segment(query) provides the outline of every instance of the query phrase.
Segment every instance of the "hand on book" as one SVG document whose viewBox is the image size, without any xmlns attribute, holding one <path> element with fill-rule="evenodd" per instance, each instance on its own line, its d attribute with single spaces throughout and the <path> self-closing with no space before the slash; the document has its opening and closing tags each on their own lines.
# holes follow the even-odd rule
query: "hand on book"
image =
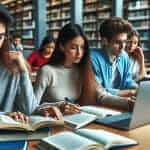
<svg viewBox="0 0 150 150">
<path fill-rule="evenodd" d="M 66 102 L 65 102 L 61 104 L 60 107 L 61 112 L 65 115 L 79 113 L 80 111 L 80 106 L 78 104 L 74 104 Z"/>
<path fill-rule="evenodd" d="M 29 122 L 29 118 L 24 114 L 20 112 L 8 112 L 4 114 L 12 118 L 17 121 L 25 123 L 28 123 Z"/>
<path fill-rule="evenodd" d="M 64 120 L 63 117 L 63 116 L 59 108 L 55 106 L 50 106 L 52 107 L 44 107 L 40 109 L 40 113 L 43 115 L 48 117 L 49 116 L 54 117 L 59 120 Z"/>
</svg>

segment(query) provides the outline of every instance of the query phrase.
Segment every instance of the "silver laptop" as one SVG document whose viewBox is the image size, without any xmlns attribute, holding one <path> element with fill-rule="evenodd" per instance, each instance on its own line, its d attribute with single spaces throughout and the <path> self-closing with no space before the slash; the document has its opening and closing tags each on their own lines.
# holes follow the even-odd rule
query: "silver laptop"
<svg viewBox="0 0 150 150">
<path fill-rule="evenodd" d="M 150 112 L 150 81 L 143 81 L 142 83 L 141 81 L 137 92 L 136 102 L 134 106 L 133 112 L 131 113 L 123 113 L 119 115 L 117 115 L 105 117 L 101 119 L 97 119 L 96 122 L 99 123 L 110 126 L 116 128 L 127 130 L 133 129 L 150 123 L 150 116 L 149 118 Z"/>
</svg>

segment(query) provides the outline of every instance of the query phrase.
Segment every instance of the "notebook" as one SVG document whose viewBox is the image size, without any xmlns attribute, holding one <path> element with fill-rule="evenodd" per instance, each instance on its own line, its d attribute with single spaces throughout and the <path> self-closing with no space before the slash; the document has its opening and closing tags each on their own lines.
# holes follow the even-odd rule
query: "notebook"
<svg viewBox="0 0 150 150">
<path fill-rule="evenodd" d="M 134 106 L 133 111 L 132 113 L 126 112 L 128 113 L 122 113 L 118 115 L 110 116 L 102 118 L 97 119 L 96 122 L 99 123 L 110 126 L 115 128 L 127 130 L 133 129 L 150 123 L 150 116 L 149 118 L 150 110 L 150 81 L 142 81 L 144 82 L 140 82 L 139 89 L 138 87 L 136 101 Z"/>
</svg>

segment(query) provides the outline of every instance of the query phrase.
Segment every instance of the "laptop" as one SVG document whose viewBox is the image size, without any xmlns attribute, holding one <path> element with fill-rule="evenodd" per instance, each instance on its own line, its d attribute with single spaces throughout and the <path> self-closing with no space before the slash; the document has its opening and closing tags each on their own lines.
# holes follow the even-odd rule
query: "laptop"
<svg viewBox="0 0 150 150">
<path fill-rule="evenodd" d="M 110 127 L 126 130 L 128 130 L 136 128 L 150 123 L 150 116 L 149 118 L 150 110 L 150 81 L 142 81 L 144 82 L 140 82 L 140 84 L 137 93 L 136 101 L 134 105 L 133 112 L 131 113 L 128 112 L 119 114 L 120 115 L 115 115 L 102 118 L 96 120 L 96 123 L 100 123 L 105 125 L 112 126 Z"/>
</svg>

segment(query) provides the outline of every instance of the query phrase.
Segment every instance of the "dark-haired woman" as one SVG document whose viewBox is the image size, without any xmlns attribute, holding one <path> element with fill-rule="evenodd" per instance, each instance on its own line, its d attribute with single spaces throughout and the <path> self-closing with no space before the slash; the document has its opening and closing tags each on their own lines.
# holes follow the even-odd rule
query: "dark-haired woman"
<svg viewBox="0 0 150 150">
<path fill-rule="evenodd" d="M 128 34 L 128 42 L 126 46 L 126 49 L 125 49 L 129 56 L 131 63 L 131 68 L 133 76 L 133 79 L 137 81 L 143 77 L 144 77 L 145 73 L 146 74 L 145 70 L 144 57 L 143 51 L 140 45 L 140 36 L 138 32 L 134 29 Z"/>
<path fill-rule="evenodd" d="M 28 56 L 27 60 L 31 67 L 32 72 L 38 71 L 42 66 L 48 62 L 54 50 L 55 46 L 55 39 L 51 36 L 46 36 L 43 40 L 41 45 L 39 49 L 40 50 L 33 51 L 29 57 Z"/>
</svg>

